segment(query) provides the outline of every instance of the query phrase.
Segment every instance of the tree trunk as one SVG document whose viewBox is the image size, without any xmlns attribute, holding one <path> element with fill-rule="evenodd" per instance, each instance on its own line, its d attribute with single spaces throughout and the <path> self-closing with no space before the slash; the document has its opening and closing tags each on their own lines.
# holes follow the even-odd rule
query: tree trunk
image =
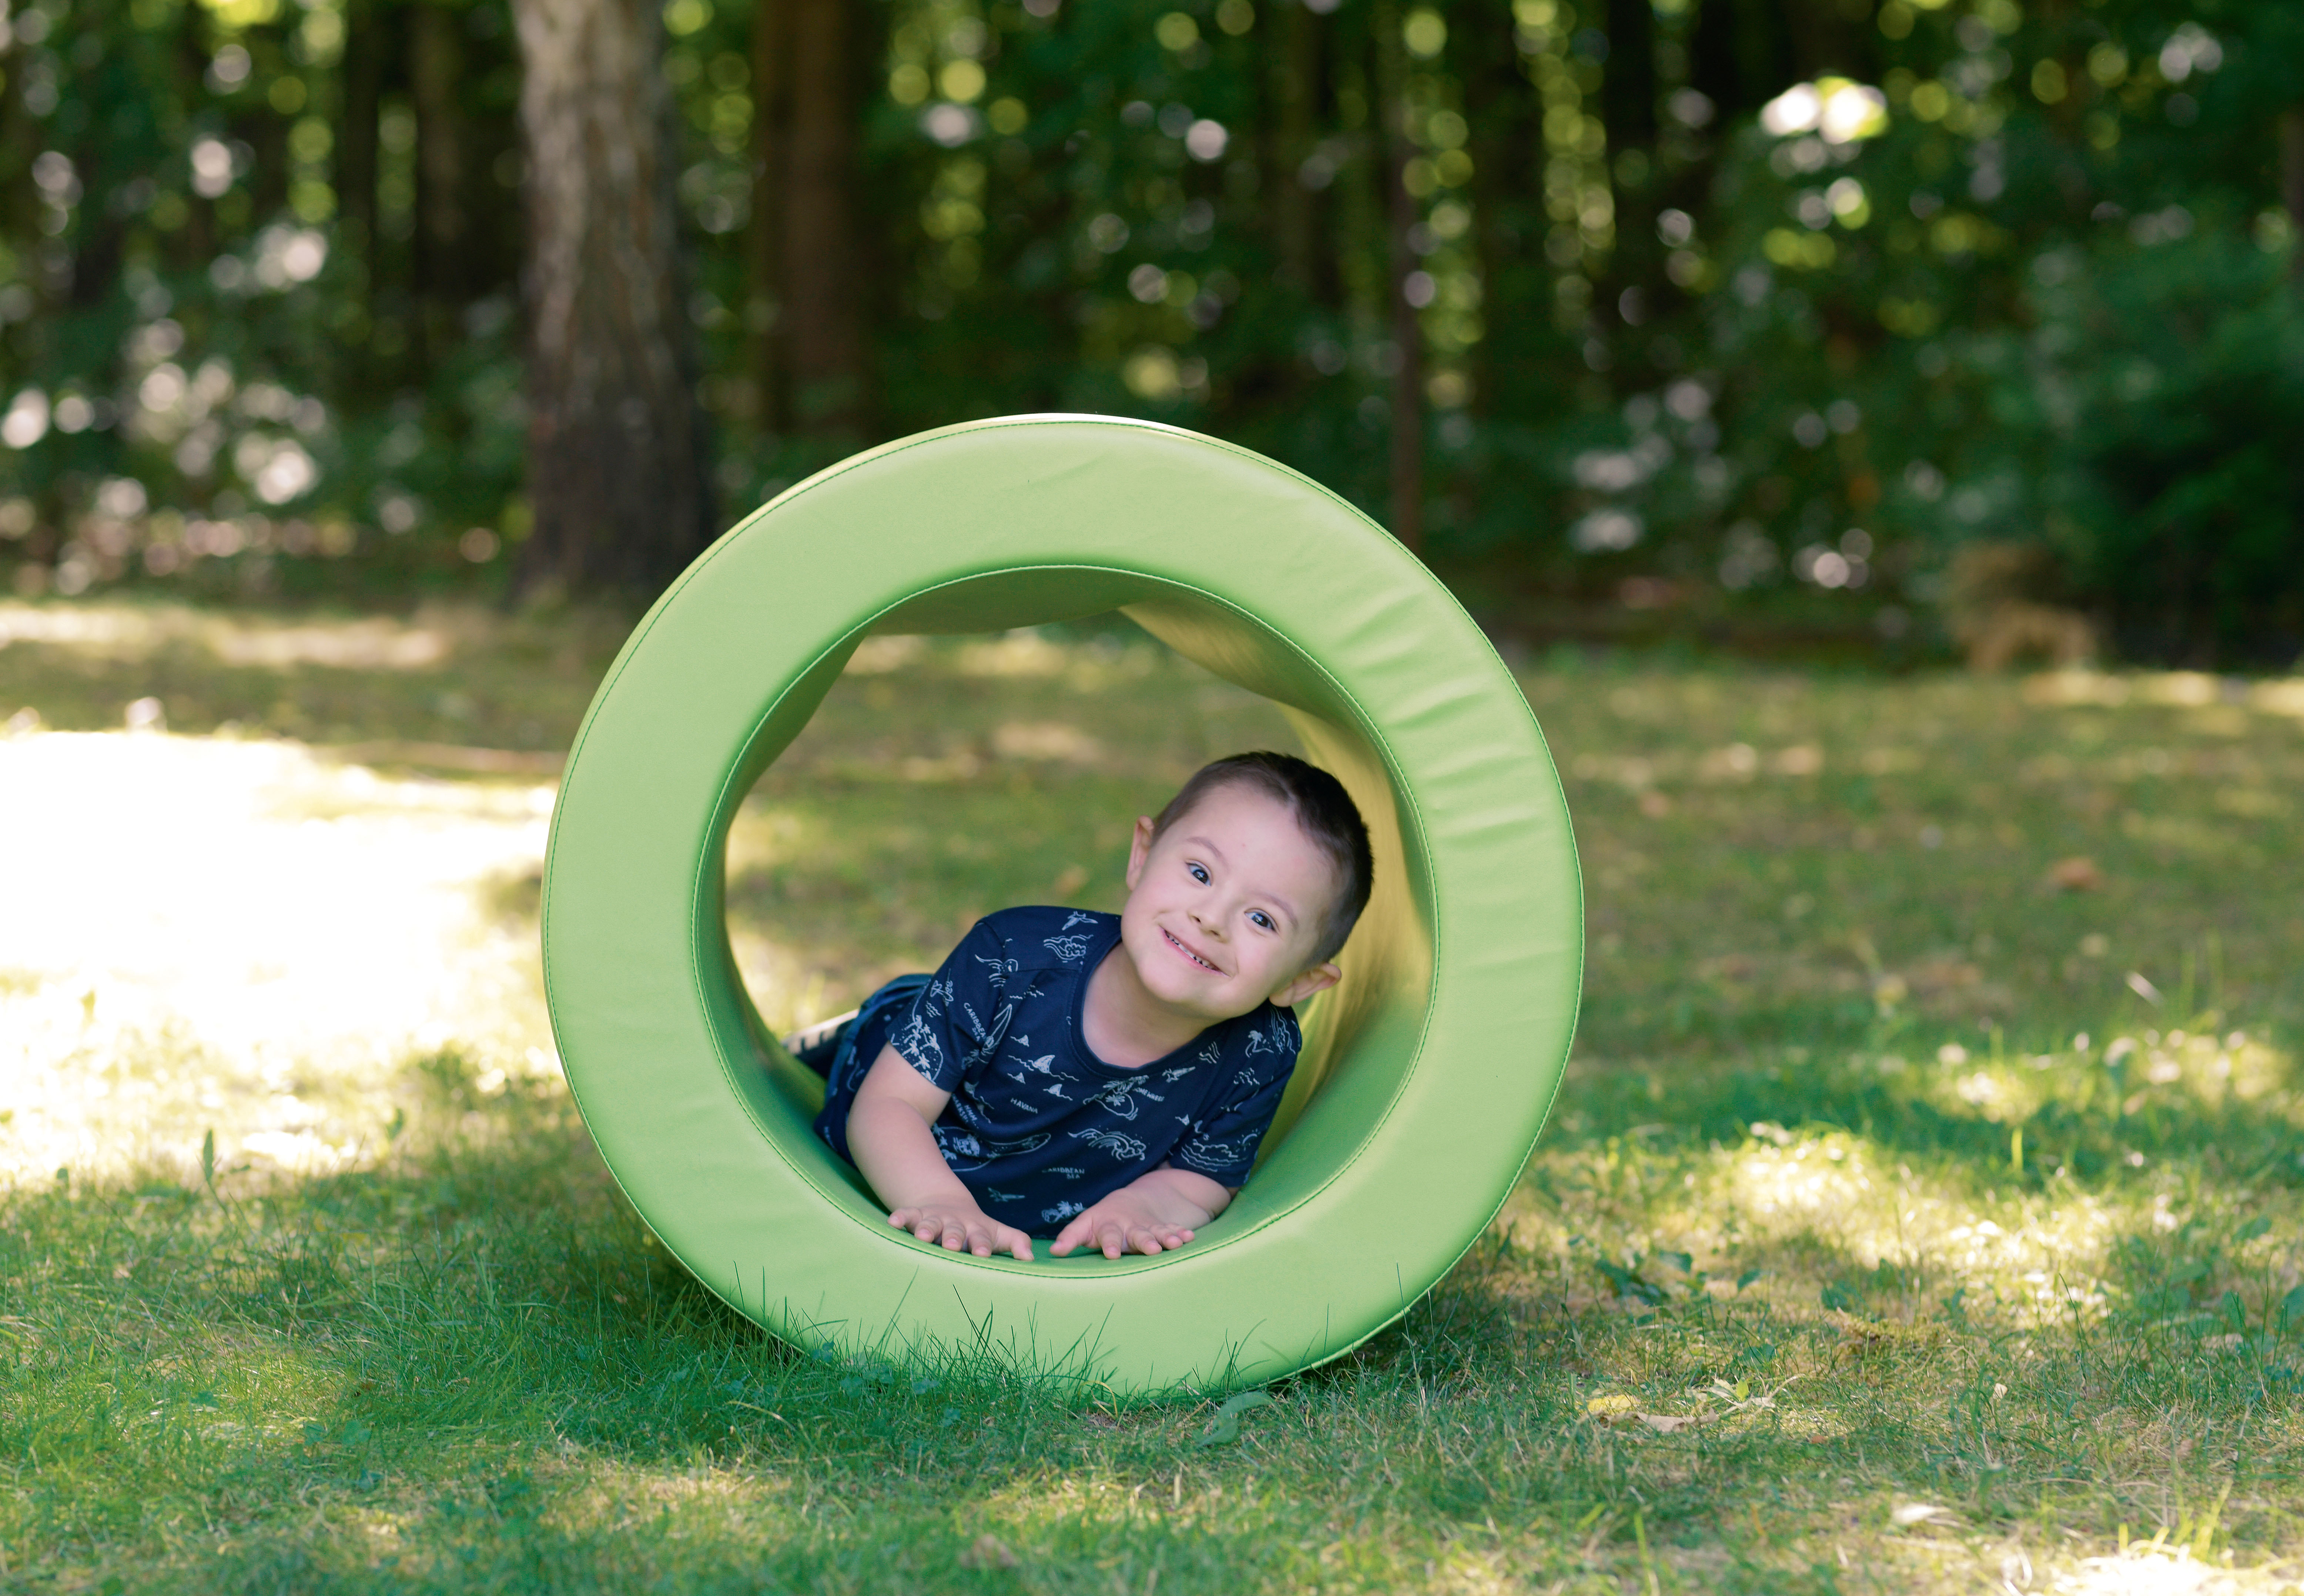
<svg viewBox="0 0 2304 1596">
<path fill-rule="evenodd" d="M 1275 110 L 1271 139 L 1274 156 L 1265 186 L 1272 196 L 1278 273 L 1283 283 L 1308 295 L 1313 291 L 1317 252 L 1313 193 L 1303 182 L 1304 167 L 1315 150 L 1315 99 L 1318 90 L 1321 44 L 1317 16 L 1300 0 L 1280 6 L 1279 24 L 1283 35 L 1280 47 L 1273 53 L 1272 82 Z"/>
<path fill-rule="evenodd" d="M 745 323 L 750 340 L 750 366 L 760 424 L 772 433 L 788 423 L 779 353 L 784 312 L 782 272 L 784 237 L 781 211 L 787 180 L 791 84 L 790 9 L 786 0 L 756 0 L 752 22 L 751 64 L 754 123 L 752 203 L 746 241 L 748 287 Z"/>
<path fill-rule="evenodd" d="M 352 0 L 346 10 L 346 37 L 343 64 L 343 114 L 336 139 L 336 173 L 345 243 L 361 261 L 363 276 L 358 291 L 360 308 L 367 311 L 382 280 L 377 221 L 378 137 L 385 55 L 377 0 Z"/>
<path fill-rule="evenodd" d="M 2280 175 L 2283 198 L 2298 241 L 2291 244 L 2290 266 L 2291 279 L 2304 285 L 2304 106 L 2292 106 L 2283 112 L 2280 121 Z"/>
<path fill-rule="evenodd" d="M 1609 253 L 1605 293 L 1626 326 L 1638 326 L 1650 311 L 1643 303 L 1658 252 L 1655 220 L 1653 153 L 1657 132 L 1655 14 L 1649 0 L 1609 0 L 1606 12 L 1608 46 L 1600 102 L 1611 168 L 1609 178 L 1614 202 L 1614 246 Z M 1629 385 L 1639 385 L 1643 377 L 1627 373 Z M 1628 343 L 1618 351 L 1625 357 L 1631 353 Z"/>
<path fill-rule="evenodd" d="M 1691 85 L 1711 98 L 1717 108 L 1719 128 L 1758 106 L 1798 79 L 1799 58 L 1782 0 L 1700 0 L 1691 46 Z"/>
<path fill-rule="evenodd" d="M 661 37 L 654 0 L 513 0 L 524 68 L 520 109 L 528 148 L 529 481 L 535 526 L 521 554 L 516 586 L 522 592 L 614 586 L 656 588 L 673 577 L 708 539 L 712 514 L 679 258 L 667 98 L 659 72 Z"/>
<path fill-rule="evenodd" d="M 1409 298 L 1410 278 L 1419 267 L 1410 236 L 1418 220 L 1418 204 L 1405 186 L 1405 170 L 1410 153 L 1405 119 L 1405 68 L 1400 19 L 1391 0 L 1381 0 L 1374 12 L 1379 148 L 1386 209 L 1392 339 L 1397 353 L 1390 404 L 1390 507 L 1393 536 L 1411 552 L 1420 551 L 1423 491 L 1423 368 L 1420 316 Z"/>
<path fill-rule="evenodd" d="M 1483 294 L 1485 334 L 1469 353 L 1475 413 L 1492 420 L 1504 416 L 1533 418 L 1529 394 L 1505 395 L 1506 374 L 1531 340 L 1550 328 L 1549 275 L 1540 248 L 1546 223 L 1543 212 L 1542 103 L 1520 60 L 1512 18 L 1507 12 L 1474 19 L 1451 30 L 1450 47 L 1456 54 L 1471 131 L 1474 246 Z"/>
<path fill-rule="evenodd" d="M 123 265 L 127 218 L 115 207 L 90 204 L 83 207 L 78 248 L 66 258 L 72 261 L 70 303 L 75 310 L 90 310 L 103 302 L 111 294 Z M 80 141 L 74 152 L 74 165 L 87 195 L 101 195 L 111 187 L 106 159 L 116 147 L 100 136 L 88 136 Z M 115 83 L 122 74 L 112 74 Z"/>
<path fill-rule="evenodd" d="M 1608 0 L 1605 16 L 1608 45 L 1602 90 L 1602 112 L 1612 153 L 1629 148 L 1648 149 L 1655 140 L 1656 87 L 1654 9 L 1649 0 Z"/>
<path fill-rule="evenodd" d="M 455 343 L 456 316 L 470 295 L 466 281 L 464 176 L 469 146 L 458 98 L 466 71 L 461 12 L 438 4 L 421 4 L 410 10 L 409 85 L 417 122 L 414 276 L 418 298 L 420 358 L 428 367 Z"/>
<path fill-rule="evenodd" d="M 780 221 L 783 291 L 780 325 L 790 416 L 809 431 L 839 434 L 860 430 L 865 405 L 865 360 L 858 312 L 857 276 L 860 264 L 851 200 L 857 181 L 850 0 L 765 0 L 769 6 L 785 11 L 790 63 L 784 76 L 790 114 Z"/>
</svg>

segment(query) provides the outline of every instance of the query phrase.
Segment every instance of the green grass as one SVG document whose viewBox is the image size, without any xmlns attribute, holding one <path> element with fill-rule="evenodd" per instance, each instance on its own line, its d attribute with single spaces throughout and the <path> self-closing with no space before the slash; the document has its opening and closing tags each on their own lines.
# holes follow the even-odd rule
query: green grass
<svg viewBox="0 0 2304 1596">
<path fill-rule="evenodd" d="M 1317 1591 L 2280 1591 L 2304 1578 L 2304 851 L 2295 845 L 2304 728 L 2285 687 L 2164 677 L 1888 680 L 1561 657 L 1522 671 L 1567 780 L 1591 892 L 1587 1017 L 1554 1123 L 1495 1229 L 1393 1330 L 1217 1427 L 1214 1398 L 1132 1405 L 976 1355 L 907 1366 L 831 1361 L 765 1339 L 667 1262 L 609 1183 L 555 1076 L 517 1068 L 497 1016 L 472 1016 L 469 1040 L 406 1056 L 347 1101 L 370 1151 L 339 1173 L 299 1176 L 239 1151 L 261 1103 L 171 1097 L 166 1135 L 131 1125 L 65 1178 L 20 1165 L 0 1214 L 0 1588 L 33 1590 Z M 849 680 L 750 805 L 732 848 L 733 931 L 771 1018 L 810 1018 L 942 952 L 964 915 L 1053 895 L 1112 903 L 1127 821 L 1205 756 L 1281 735 L 1268 708 L 1114 633 L 885 650 Z M 448 645 L 427 663 L 249 665 L 265 617 L 131 615 L 147 642 L 21 639 L 0 650 L 0 716 L 22 702 L 55 727 L 117 727 L 127 699 L 157 692 L 178 731 L 267 728 L 424 767 L 445 742 L 516 752 L 565 745 L 612 628 L 434 617 Z M 229 1068 L 181 1037 L 91 1031 L 90 1082 Z M 533 918 L 531 882 L 474 883 L 492 916 Z M 0 1018 L 42 1001 L 38 975 L 0 971 Z M 213 1167 L 181 1153 L 205 1113 L 216 1122 Z"/>
</svg>

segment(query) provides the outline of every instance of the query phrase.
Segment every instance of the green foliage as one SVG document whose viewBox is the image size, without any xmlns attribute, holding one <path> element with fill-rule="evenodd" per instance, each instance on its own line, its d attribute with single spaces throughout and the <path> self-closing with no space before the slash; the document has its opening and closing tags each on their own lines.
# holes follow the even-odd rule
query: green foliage
<svg viewBox="0 0 2304 1596">
<path fill-rule="evenodd" d="M 1743 625 L 1918 642 L 1961 548 L 1983 540 L 2038 549 L 2037 600 L 2075 610 L 2128 653 L 2165 659 L 2283 662 L 2300 638 L 2299 485 L 2283 443 L 2299 420 L 2295 219 L 2281 208 L 2279 120 L 2303 102 L 2304 24 L 2278 0 L 1845 5 L 1728 0 L 1633 8 L 1551 0 L 1500 7 L 897 0 L 855 14 L 856 245 L 872 393 L 866 434 L 834 433 L 765 388 L 758 339 L 786 315 L 762 279 L 761 98 L 750 8 L 677 0 L 662 12 L 700 346 L 723 502 L 739 511 L 863 441 L 985 414 L 1038 409 L 1129 411 L 1199 427 L 1267 452 L 1384 512 L 1394 426 L 1420 431 L 1428 552 L 1476 604 L 1532 629 Z M 0 106 L 0 555 L 26 591 L 151 580 L 204 593 L 484 587 L 526 531 L 519 365 L 518 63 L 506 0 L 38 0 L 14 13 Z M 1405 291 L 1417 311 L 1425 392 L 1395 418 L 1393 300 Z M 1862 116 L 1796 116 L 1782 94 L 1817 89 L 1875 95 Z M 1388 209 L 1391 122 L 1401 130 L 1406 230 Z"/>
<path fill-rule="evenodd" d="M 2070 496 L 2048 522 L 2079 588 L 2097 600 L 2129 653 L 2181 657 L 2276 658 L 2304 632 L 2304 597 L 2292 580 L 2304 516 L 2304 474 L 2286 441 L 2304 434 L 2304 304 L 2276 261 L 2239 240 L 2203 237 L 2100 267 L 2087 283 L 2040 293 L 2040 389 L 2054 482 Z M 2047 276 L 2054 258 L 2043 256 L 2035 273 Z"/>
<path fill-rule="evenodd" d="M 518 234 L 510 15 L 500 0 L 444 8 L 167 0 L 62 0 L 16 11 L 0 134 L 13 156 L 0 254 L 0 374 L 14 420 L 0 460 L 0 494 L 21 591 L 155 578 L 208 595 L 462 586 L 473 556 L 520 529 L 521 429 L 512 285 Z"/>
</svg>

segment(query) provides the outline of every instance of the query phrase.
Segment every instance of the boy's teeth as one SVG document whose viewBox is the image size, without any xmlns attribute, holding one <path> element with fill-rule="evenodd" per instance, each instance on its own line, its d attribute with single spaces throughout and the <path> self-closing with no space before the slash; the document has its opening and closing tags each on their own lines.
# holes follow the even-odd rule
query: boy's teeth
<svg viewBox="0 0 2304 1596">
<path fill-rule="evenodd" d="M 1215 972 L 1216 967 L 1199 956 L 1171 933 L 1166 933 L 1173 943 L 1190 958 L 1202 967 Z"/>
</svg>

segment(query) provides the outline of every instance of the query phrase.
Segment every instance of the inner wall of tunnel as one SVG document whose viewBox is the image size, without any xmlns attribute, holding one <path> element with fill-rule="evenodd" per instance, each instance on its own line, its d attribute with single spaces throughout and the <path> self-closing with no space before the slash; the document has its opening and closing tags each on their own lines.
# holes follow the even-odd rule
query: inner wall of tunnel
<svg viewBox="0 0 2304 1596">
<path fill-rule="evenodd" d="M 821 1100 L 821 1082 L 788 1059 L 773 1038 L 849 1009 L 894 974 L 934 968 L 979 915 L 1012 903 L 1044 901 L 1116 912 L 1122 902 L 1129 832 L 1137 815 L 1156 813 L 1190 772 L 1211 758 L 1258 747 L 1300 754 L 1366 789 L 1377 757 L 1365 737 L 1224 680 L 1117 611 L 1074 620 L 976 634 L 877 629 L 860 638 L 805 724 L 758 777 L 729 824 L 722 862 L 723 935 L 775 1110 L 762 1127 L 791 1154 L 827 1161 L 807 1129 Z M 1305 1062 L 1267 1139 L 1261 1177 L 1317 1098 L 1335 1099 L 1312 1118 L 1330 1122 L 1271 1176 L 1245 1188 L 1240 1216 L 1310 1190 L 1364 1144 L 1413 1056 L 1430 975 L 1424 906 L 1399 858 L 1418 845 L 1395 819 L 1399 797 L 1380 774 L 1381 806 L 1356 790 L 1379 849 L 1378 904 L 1343 952 L 1347 985 L 1305 1006 Z M 1151 619 L 1165 633 L 1194 622 L 1190 607 Z M 1219 657 L 1227 674 L 1254 676 L 1251 664 Z M 830 1171 L 854 1188 L 858 1178 L 843 1166 Z"/>
<path fill-rule="evenodd" d="M 1122 904 L 1129 830 L 1137 815 L 1154 812 L 1205 761 L 1251 747 L 1304 751 L 1278 706 L 1213 676 L 1116 614 L 1098 621 L 974 636 L 875 635 L 865 638 L 804 730 L 754 784 L 731 828 L 725 857 L 728 925 L 746 986 L 767 1025 L 781 1034 L 847 1010 L 892 975 L 935 967 L 978 916 L 1015 903 L 1046 903 L 1116 912 Z M 1149 699 L 1164 699 L 1182 709 L 1165 728 Z"/>
</svg>

